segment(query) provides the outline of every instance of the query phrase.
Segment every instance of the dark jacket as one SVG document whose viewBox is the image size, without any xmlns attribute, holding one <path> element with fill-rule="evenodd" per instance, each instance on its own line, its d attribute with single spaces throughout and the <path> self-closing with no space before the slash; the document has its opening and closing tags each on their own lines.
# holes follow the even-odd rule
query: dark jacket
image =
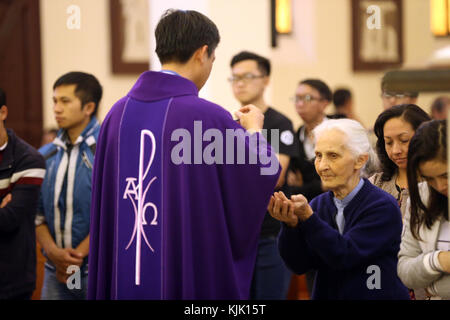
<svg viewBox="0 0 450 320">
<path fill-rule="evenodd" d="M 334 204 L 332 192 L 326 192 L 314 199 L 310 204 L 314 212 L 311 217 L 294 228 L 283 225 L 279 240 L 280 253 L 289 268 L 297 274 L 302 274 L 311 269 L 317 270 L 313 294 L 313 299 L 351 299 L 362 300 L 385 299 L 409 299 L 408 290 L 401 282 L 397 275 L 397 255 L 399 251 L 402 231 L 402 218 L 396 201 L 393 197 L 364 179 L 364 185 L 344 210 L 345 224 L 342 236 L 338 231 L 335 221 L 337 210 Z M 377 282 L 376 276 L 380 282 L 374 287 Z"/>
<path fill-rule="evenodd" d="M 292 157 L 290 162 L 289 169 L 294 172 L 299 170 L 303 179 L 303 184 L 299 187 L 293 186 L 289 186 L 287 192 L 289 195 L 298 194 L 302 194 L 310 201 L 317 196 L 323 192 L 320 178 L 315 169 L 314 162 L 307 159 L 304 148 L 303 143 L 300 139 L 300 131 L 305 126 L 301 126 L 297 131 L 294 137 L 294 142 L 296 151 L 296 155 Z"/>
<path fill-rule="evenodd" d="M 8 143 L 5 149 L 0 152 L 0 203 L 7 194 L 12 194 L 12 200 L 4 207 L 0 209 L 0 299 L 12 298 L 21 294 L 30 293 L 35 289 L 36 273 L 36 249 L 35 226 L 34 222 L 40 189 L 45 173 L 45 163 L 43 157 L 32 147 L 15 135 L 13 131 L 8 129 Z"/>
</svg>

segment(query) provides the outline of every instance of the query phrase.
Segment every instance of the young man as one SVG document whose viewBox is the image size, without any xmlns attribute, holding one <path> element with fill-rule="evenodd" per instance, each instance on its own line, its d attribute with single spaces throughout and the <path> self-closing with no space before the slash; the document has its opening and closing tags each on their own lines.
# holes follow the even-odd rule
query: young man
<svg viewBox="0 0 450 320">
<path fill-rule="evenodd" d="M 42 187 L 40 204 L 36 221 L 36 230 L 37 238 L 42 247 L 47 260 L 45 267 L 45 274 L 41 297 L 43 299 L 60 300 L 85 299 L 87 292 L 87 258 L 89 251 L 89 236 L 92 166 L 95 152 L 96 142 L 100 128 L 96 115 L 102 95 L 102 87 L 96 78 L 90 74 L 79 72 L 70 72 L 60 77 L 53 86 L 54 91 L 53 96 L 55 119 L 60 129 L 58 135 L 52 143 L 44 146 L 39 150 L 45 157 L 48 170 Z M 78 286 L 76 279 L 68 286 L 67 279 L 74 271 L 78 271 L 79 266 L 80 282 Z"/>
<path fill-rule="evenodd" d="M 431 115 L 432 119 L 437 120 L 446 120 L 448 116 L 448 112 L 450 104 L 450 98 L 447 96 L 442 96 L 437 98 L 433 101 L 433 102 L 431 106 Z"/>
<path fill-rule="evenodd" d="M 0 87 L 0 222 L 0 299 L 29 300 L 35 288 L 36 276 L 36 242 L 34 226 L 35 213 L 39 197 L 39 192 L 45 173 L 45 163 L 43 158 L 36 150 L 14 134 L 13 130 L 5 128 L 5 122 L 8 115 L 8 108 L 6 104 L 6 94 Z"/>
<path fill-rule="evenodd" d="M 328 120 L 324 111 L 332 100 L 332 94 L 327 84 L 321 80 L 317 79 L 305 79 L 299 83 L 295 93 L 295 103 L 296 111 L 302 119 L 304 123 L 298 130 L 295 135 L 296 155 L 291 161 L 289 169 L 301 176 L 301 183 L 291 188 L 291 193 L 301 193 L 310 201 L 316 196 L 323 193 L 322 184 L 313 164 L 315 156 L 314 149 L 315 145 L 311 135 L 313 129 L 324 121 Z"/>
<path fill-rule="evenodd" d="M 295 156 L 293 127 L 291 121 L 285 116 L 268 105 L 264 98 L 264 93 L 269 81 L 271 66 L 269 60 L 257 54 L 245 51 L 239 53 L 233 57 L 230 64 L 232 75 L 230 81 L 235 98 L 244 106 L 250 104 L 259 108 L 264 114 L 264 120 L 263 129 L 267 129 L 267 140 L 277 153 L 282 169 L 275 191 L 280 191 L 285 185 L 285 177 L 291 156 Z M 263 222 L 258 247 L 258 251 L 251 289 L 250 299 L 259 300 L 285 299 L 289 286 L 290 274 L 280 256 L 277 249 L 277 236 L 281 227 L 280 223 L 267 212 Z M 272 131 L 276 131 L 276 141 L 272 141 Z"/>
<path fill-rule="evenodd" d="M 162 17 L 156 29 L 156 51 L 162 64 L 162 72 L 144 72 L 130 92 L 113 106 L 102 125 L 94 168 L 89 285 L 89 299 L 247 299 L 256 255 L 257 240 L 270 195 L 278 178 L 279 164 L 275 157 L 270 155 L 271 170 L 264 172 L 265 166 L 259 161 L 248 164 L 247 158 L 272 151 L 261 134 L 263 116 L 260 110 L 252 105 L 241 109 L 237 114 L 240 126 L 224 108 L 198 97 L 198 92 L 208 79 L 215 57 L 215 51 L 220 39 L 218 29 L 210 19 L 195 11 L 169 10 Z M 250 141 L 256 138 L 259 150 Z M 233 136 L 236 131 L 243 133 Z"/>
</svg>

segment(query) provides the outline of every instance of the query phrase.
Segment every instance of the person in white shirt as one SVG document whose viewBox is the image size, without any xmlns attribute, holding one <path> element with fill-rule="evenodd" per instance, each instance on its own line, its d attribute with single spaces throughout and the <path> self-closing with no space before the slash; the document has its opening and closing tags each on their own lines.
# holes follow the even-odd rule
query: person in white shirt
<svg viewBox="0 0 450 320">
<path fill-rule="evenodd" d="M 450 299 L 450 230 L 448 208 L 447 155 L 447 133 L 445 120 L 434 120 L 422 124 L 416 132 L 409 145 L 407 173 L 410 196 L 407 206 L 399 255 L 398 274 L 403 283 L 416 291 L 425 290 L 427 297 L 431 299 Z"/>
</svg>

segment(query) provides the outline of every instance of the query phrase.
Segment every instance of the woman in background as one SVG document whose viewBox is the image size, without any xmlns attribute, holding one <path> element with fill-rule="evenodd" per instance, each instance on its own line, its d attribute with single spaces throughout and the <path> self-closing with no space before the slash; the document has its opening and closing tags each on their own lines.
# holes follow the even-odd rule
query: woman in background
<svg viewBox="0 0 450 320">
<path fill-rule="evenodd" d="M 382 171 L 373 175 L 369 179 L 370 182 L 392 195 L 398 202 L 403 218 L 405 213 L 406 201 L 409 195 L 408 190 L 407 171 L 407 159 L 409 143 L 414 134 L 416 129 L 424 122 L 430 120 L 429 116 L 426 112 L 416 105 L 412 104 L 402 104 L 386 110 L 379 115 L 375 123 L 374 130 L 378 139 L 376 144 L 376 148 Z"/>
<path fill-rule="evenodd" d="M 435 120 L 423 124 L 417 131 L 411 141 L 408 156 L 407 176 L 410 194 L 410 199 L 407 203 L 407 209 L 404 222 L 404 227 L 399 255 L 398 274 L 403 283 L 413 290 L 424 289 L 429 299 L 450 299 L 450 229 L 448 209 L 447 160 L 447 137 L 446 122 L 442 120 Z M 425 181 L 418 184 L 421 179 Z"/>
</svg>

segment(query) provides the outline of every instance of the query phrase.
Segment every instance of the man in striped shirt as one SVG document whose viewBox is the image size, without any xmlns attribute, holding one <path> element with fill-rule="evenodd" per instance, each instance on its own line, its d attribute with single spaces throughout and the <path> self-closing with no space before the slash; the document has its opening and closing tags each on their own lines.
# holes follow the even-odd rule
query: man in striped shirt
<svg viewBox="0 0 450 320">
<path fill-rule="evenodd" d="M 34 226 L 35 213 L 39 197 L 39 192 L 45 173 L 45 163 L 43 158 L 36 150 L 21 139 L 10 129 L 6 129 L 4 123 L 8 115 L 8 109 L 6 105 L 6 94 L 0 88 L 0 215 L 0 300 L 7 299 L 30 299 L 35 288 L 36 276 L 36 240 Z"/>
</svg>

